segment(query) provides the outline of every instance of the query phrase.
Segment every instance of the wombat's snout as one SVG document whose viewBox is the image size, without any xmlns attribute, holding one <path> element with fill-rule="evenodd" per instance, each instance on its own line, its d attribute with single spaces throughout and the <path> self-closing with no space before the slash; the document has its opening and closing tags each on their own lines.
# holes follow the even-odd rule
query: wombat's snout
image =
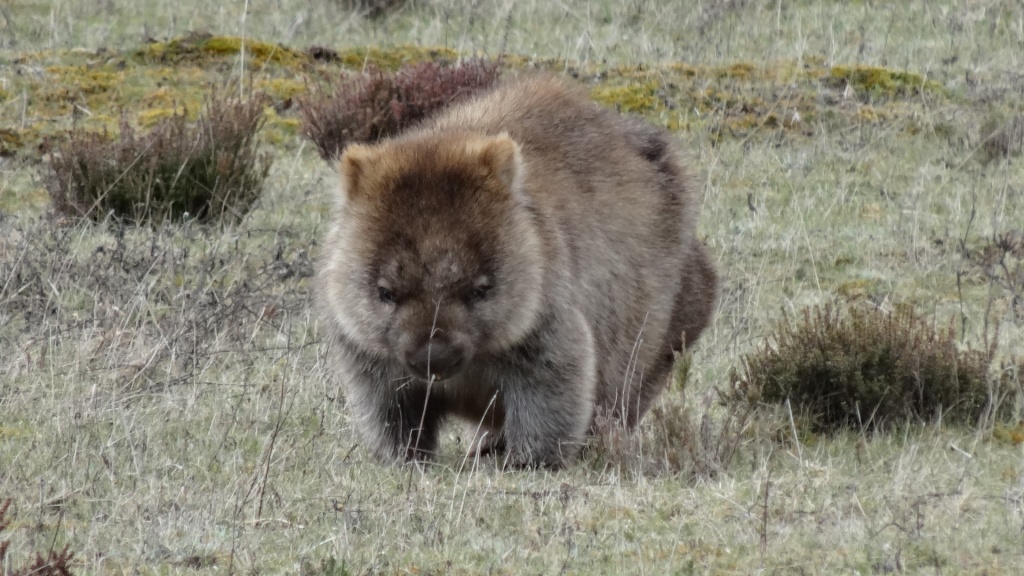
<svg viewBox="0 0 1024 576">
<path fill-rule="evenodd" d="M 415 375 L 425 380 L 429 380 L 433 376 L 440 381 L 455 374 L 462 366 L 466 354 L 461 348 L 441 339 L 435 337 L 424 343 L 406 356 L 406 362 Z"/>
</svg>

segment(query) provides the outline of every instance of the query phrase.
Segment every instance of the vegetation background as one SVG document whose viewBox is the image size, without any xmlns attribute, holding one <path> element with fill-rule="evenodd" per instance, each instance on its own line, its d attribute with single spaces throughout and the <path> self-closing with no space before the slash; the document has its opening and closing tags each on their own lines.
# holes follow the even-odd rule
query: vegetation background
<svg viewBox="0 0 1024 576">
<path fill-rule="evenodd" d="M 997 363 L 1009 362 L 1024 349 L 1024 274 L 1020 256 L 998 249 L 997 237 L 1019 233 L 1024 225 L 1024 172 L 1019 115 L 1024 111 L 1024 5 L 1015 0 L 863 1 L 710 0 L 697 2 L 626 0 L 413 0 L 372 16 L 333 0 L 0 0 L 0 499 L 11 497 L 8 562 L 26 563 L 32 552 L 70 546 L 76 573 L 297 573 L 301 574 L 578 573 L 1020 574 L 1024 569 L 1024 427 L 1012 421 L 979 428 L 949 425 L 941 418 L 876 434 L 854 429 L 831 435 L 810 433 L 786 415 L 762 414 L 733 429 L 717 394 L 784 316 L 824 302 L 895 309 L 910 305 L 942 327 L 952 322 L 963 346 L 997 345 Z M 635 436 L 601 438 L 581 462 L 561 472 L 499 472 L 490 459 L 466 460 L 454 431 L 437 467 L 380 467 L 358 447 L 338 389 L 323 370 L 325 353 L 309 303 L 309 280 L 336 183 L 332 169 L 299 134 L 299 118 L 289 102 L 312 82 L 361 67 L 505 52 L 512 67 L 540 66 L 565 71 L 591 84 L 595 99 L 674 130 L 691 152 L 705 198 L 700 230 L 717 261 L 724 282 L 716 321 L 692 352 L 685 389 L 673 388 Z M 51 215 L 45 183 L 49 141 L 72 127 L 116 130 L 122 114 L 142 128 L 176 113 L 195 114 L 213 81 L 268 97 L 263 146 L 275 159 L 258 206 L 239 222 L 209 227 L 188 221 L 138 227 L 62 219 Z M 338 51 L 333 63 L 311 59 L 310 45 Z M 680 436 L 677 417 L 696 423 Z"/>
</svg>

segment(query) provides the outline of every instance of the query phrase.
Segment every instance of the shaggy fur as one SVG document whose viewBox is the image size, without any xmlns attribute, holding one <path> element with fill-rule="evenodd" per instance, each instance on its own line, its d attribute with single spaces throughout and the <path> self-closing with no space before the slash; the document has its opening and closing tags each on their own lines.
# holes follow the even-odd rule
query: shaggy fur
<svg viewBox="0 0 1024 576">
<path fill-rule="evenodd" d="M 328 234 L 318 275 L 318 294 L 336 368 L 364 443 L 382 460 L 427 459 L 437 448 L 438 429 L 447 416 L 461 417 L 477 430 L 478 445 L 504 450 L 509 464 L 558 466 L 575 454 L 597 412 L 635 426 L 668 381 L 674 352 L 695 341 L 709 322 L 715 302 L 717 280 L 713 266 L 694 232 L 698 206 L 681 154 L 667 132 L 594 105 L 581 90 L 553 77 L 528 75 L 454 107 L 415 130 L 373 146 L 349 145 L 340 161 L 341 186 L 334 223 Z"/>
</svg>

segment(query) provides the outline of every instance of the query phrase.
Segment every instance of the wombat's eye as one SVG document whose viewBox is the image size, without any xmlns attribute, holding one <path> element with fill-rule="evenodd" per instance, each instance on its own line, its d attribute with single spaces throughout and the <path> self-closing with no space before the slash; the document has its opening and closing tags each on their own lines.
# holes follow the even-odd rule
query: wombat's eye
<svg viewBox="0 0 1024 576">
<path fill-rule="evenodd" d="M 470 294 L 469 299 L 469 303 L 476 303 L 487 299 L 490 295 L 492 287 L 488 282 L 484 284 L 480 284 L 475 287 Z"/>
<path fill-rule="evenodd" d="M 395 303 L 395 298 L 394 294 L 391 290 L 387 288 L 382 286 L 378 286 L 378 296 L 381 302 L 391 304 Z"/>
</svg>

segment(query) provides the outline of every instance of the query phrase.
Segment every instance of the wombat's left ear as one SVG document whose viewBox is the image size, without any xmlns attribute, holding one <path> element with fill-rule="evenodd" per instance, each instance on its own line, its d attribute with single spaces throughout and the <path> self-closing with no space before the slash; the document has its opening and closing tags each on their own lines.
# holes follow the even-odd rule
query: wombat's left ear
<svg viewBox="0 0 1024 576">
<path fill-rule="evenodd" d="M 370 147 L 357 144 L 351 144 L 345 148 L 339 163 L 339 173 L 341 177 L 341 195 L 343 201 L 347 201 L 359 194 L 366 184 L 365 179 L 375 156 L 374 152 Z"/>
<path fill-rule="evenodd" d="M 478 158 L 481 164 L 489 168 L 494 175 L 512 192 L 517 194 L 520 190 L 523 171 L 520 149 L 517 143 L 506 133 L 502 133 L 496 136 L 467 141 L 467 152 Z"/>
</svg>

